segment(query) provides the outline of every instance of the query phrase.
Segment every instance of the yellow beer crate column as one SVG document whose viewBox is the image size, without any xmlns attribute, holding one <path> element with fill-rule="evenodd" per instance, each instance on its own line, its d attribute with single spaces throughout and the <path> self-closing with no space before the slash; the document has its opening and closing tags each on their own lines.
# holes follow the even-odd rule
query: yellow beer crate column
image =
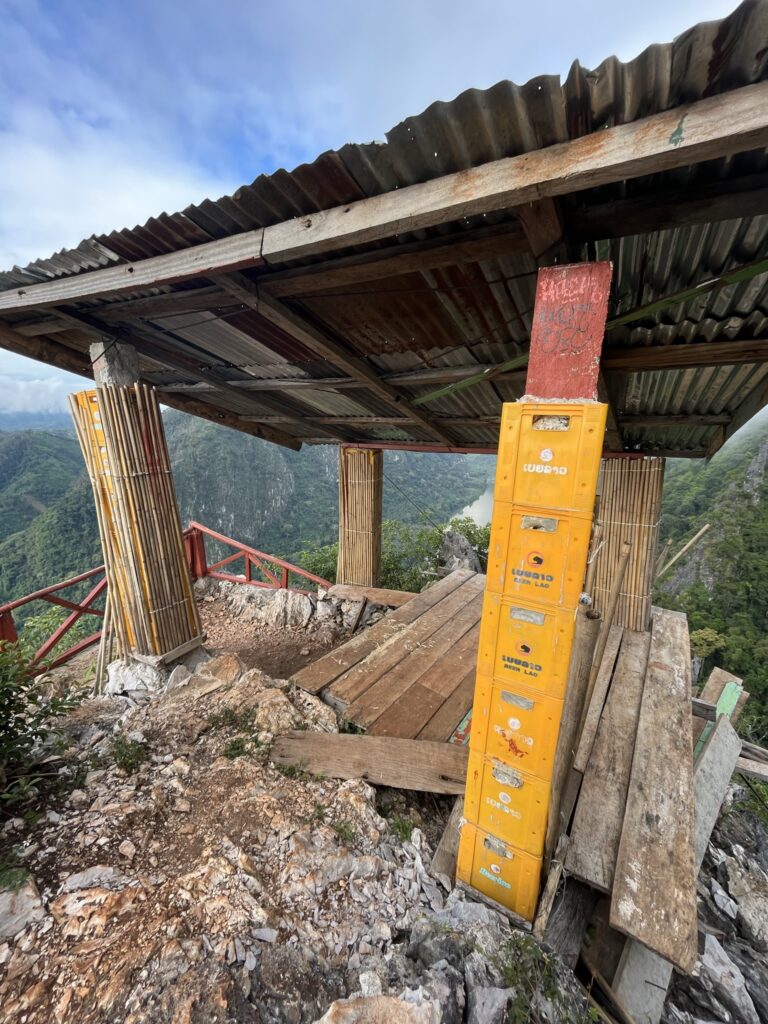
<svg viewBox="0 0 768 1024">
<path fill-rule="evenodd" d="M 534 917 L 539 888 L 553 766 L 567 682 L 577 607 L 584 579 L 607 407 L 592 403 L 523 403 L 505 405 L 502 420 L 486 588 L 483 608 L 470 739 L 470 755 L 456 877 L 530 920 Z"/>
</svg>

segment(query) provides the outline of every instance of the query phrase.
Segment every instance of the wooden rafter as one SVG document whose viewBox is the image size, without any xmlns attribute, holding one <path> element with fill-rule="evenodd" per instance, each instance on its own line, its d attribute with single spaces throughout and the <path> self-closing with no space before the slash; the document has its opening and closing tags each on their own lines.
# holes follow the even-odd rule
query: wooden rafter
<svg viewBox="0 0 768 1024">
<path fill-rule="evenodd" d="M 221 371 L 202 367 L 198 358 L 176 350 L 169 344 L 169 340 L 162 332 L 146 327 L 140 328 L 106 324 L 89 314 L 60 309 L 59 315 L 65 317 L 81 329 L 101 338 L 110 337 L 132 345 L 139 354 L 167 368 L 179 370 L 192 374 L 213 385 L 218 392 L 237 394 L 239 401 L 244 398 L 243 392 L 235 390 Z M 293 423 L 301 426 L 305 423 L 316 425 L 320 431 L 337 440 L 346 441 L 352 440 L 349 435 L 330 427 L 314 424 L 313 417 L 294 414 L 291 418 Z M 261 396 L 253 406 L 269 411 L 290 415 L 286 410 L 284 404 L 267 396 Z M 297 439 L 281 432 L 270 431 L 274 436 L 266 439 L 291 447 L 296 447 Z"/>
<path fill-rule="evenodd" d="M 768 82 L 760 82 L 570 141 L 494 162 L 272 226 L 207 243 L 175 253 L 23 287 L 18 286 L 0 293 L 0 310 L 7 312 L 77 301 L 258 265 L 263 259 L 272 264 L 378 241 L 405 231 L 414 231 L 471 216 L 514 208 L 524 204 L 767 146 L 768 122 L 764 112 L 768 103 Z"/>
<path fill-rule="evenodd" d="M 737 341 L 720 340 L 711 342 L 697 342 L 668 345 L 636 346 L 624 349 L 607 349 L 602 352 L 602 365 L 604 370 L 610 372 L 645 372 L 703 367 L 738 365 L 768 361 L 768 340 L 760 339 Z"/>
<path fill-rule="evenodd" d="M 0 322 L 0 346 L 67 371 L 92 380 L 93 372 L 90 359 L 86 354 L 42 337 L 28 338 L 18 334 L 10 327 Z M 294 450 L 301 449 L 301 441 L 282 432 L 256 423 L 243 423 L 237 415 L 225 411 L 204 401 L 167 391 L 161 385 L 157 389 L 163 404 L 214 422 L 237 429 L 249 434 Z M 146 379 L 142 377 L 142 382 L 149 383 Z"/>
<path fill-rule="evenodd" d="M 733 412 L 729 423 L 720 427 L 715 433 L 706 452 L 707 456 L 712 456 L 745 424 L 768 404 L 768 377 L 764 377 Z"/>
<path fill-rule="evenodd" d="M 350 352 L 339 342 L 305 320 L 294 311 L 270 296 L 262 296 L 253 283 L 241 275 L 229 275 L 215 278 L 215 283 L 257 311 L 262 316 L 323 358 L 330 361 L 410 419 L 422 427 L 438 440 L 447 444 L 454 444 L 454 439 L 434 424 L 432 418 L 416 409 L 393 388 L 381 380 L 377 371 L 362 359 Z"/>
</svg>

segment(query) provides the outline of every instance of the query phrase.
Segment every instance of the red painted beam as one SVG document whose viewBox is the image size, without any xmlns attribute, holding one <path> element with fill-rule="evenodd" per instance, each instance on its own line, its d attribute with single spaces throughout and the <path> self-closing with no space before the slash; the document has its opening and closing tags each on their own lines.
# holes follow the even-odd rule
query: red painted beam
<svg viewBox="0 0 768 1024">
<path fill-rule="evenodd" d="M 538 275 L 525 394 L 532 399 L 597 400 L 597 387 L 612 271 L 609 261 L 541 268 Z"/>
</svg>

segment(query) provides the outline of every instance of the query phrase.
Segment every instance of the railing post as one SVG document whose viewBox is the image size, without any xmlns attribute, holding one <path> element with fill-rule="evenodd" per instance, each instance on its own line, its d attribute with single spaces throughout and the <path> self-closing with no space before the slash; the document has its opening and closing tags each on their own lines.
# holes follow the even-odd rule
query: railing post
<svg viewBox="0 0 768 1024">
<path fill-rule="evenodd" d="M 281 587 L 288 590 L 289 578 L 288 568 L 283 567 L 281 575 Z"/>
<path fill-rule="evenodd" d="M 18 639 L 18 635 L 16 629 L 12 611 L 4 611 L 0 613 L 0 641 L 6 641 L 12 643 L 16 643 Z"/>
<path fill-rule="evenodd" d="M 246 551 L 244 554 L 245 564 L 245 576 L 246 582 L 250 583 L 252 580 L 252 563 L 249 555 Z"/>
<path fill-rule="evenodd" d="M 193 528 L 188 536 L 189 540 L 189 554 L 190 566 L 192 573 L 194 579 L 204 578 L 208 573 L 208 569 L 206 556 L 204 536 L 200 530 Z"/>
</svg>

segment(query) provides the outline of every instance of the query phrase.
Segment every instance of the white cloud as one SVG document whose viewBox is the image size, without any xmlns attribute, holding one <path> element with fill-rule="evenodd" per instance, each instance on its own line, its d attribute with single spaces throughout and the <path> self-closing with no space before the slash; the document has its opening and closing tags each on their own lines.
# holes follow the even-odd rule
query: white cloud
<svg viewBox="0 0 768 1024">
<path fill-rule="evenodd" d="M 66 396 L 74 390 L 82 387 L 82 383 L 73 387 L 67 378 L 71 375 L 43 374 L 36 378 L 19 379 L 0 372 L 0 412 L 20 413 L 25 412 L 36 412 L 41 413 L 66 411 L 67 405 Z"/>
</svg>

